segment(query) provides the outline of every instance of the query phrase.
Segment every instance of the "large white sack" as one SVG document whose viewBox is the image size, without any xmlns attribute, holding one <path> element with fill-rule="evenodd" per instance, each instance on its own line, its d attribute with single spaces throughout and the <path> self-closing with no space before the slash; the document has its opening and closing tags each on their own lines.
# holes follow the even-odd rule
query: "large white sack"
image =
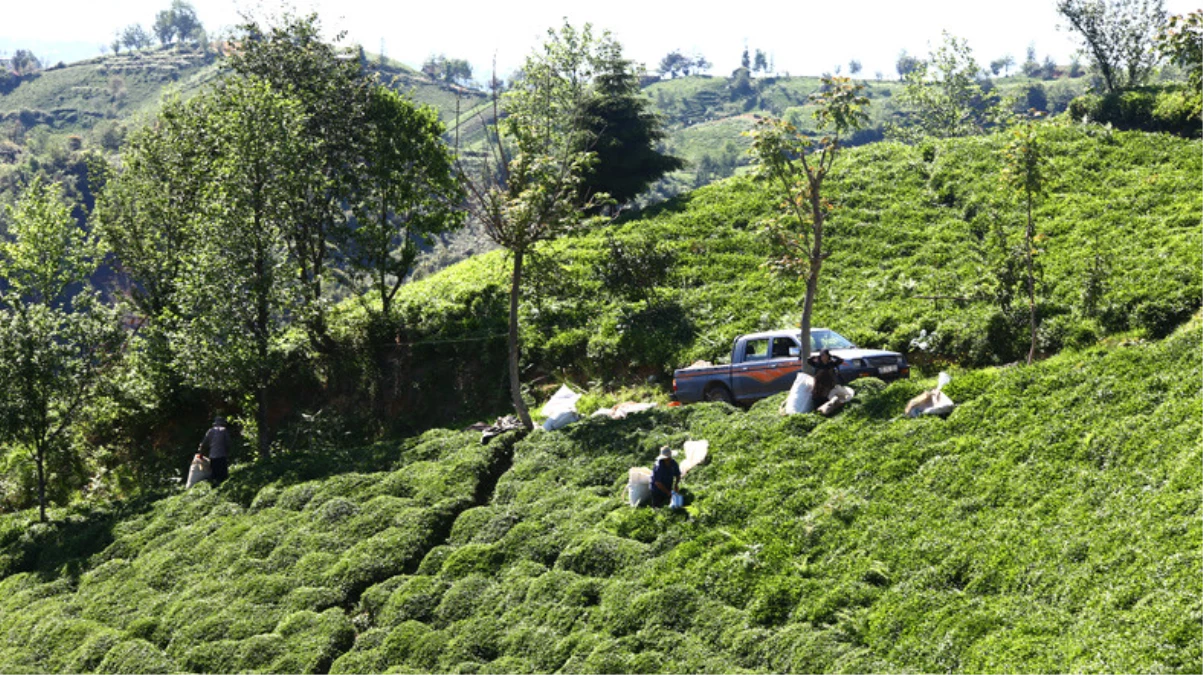
<svg viewBox="0 0 1203 675">
<path fill-rule="evenodd" d="M 636 467 L 629 470 L 629 478 L 627 487 L 629 500 L 632 507 L 640 506 L 650 501 L 652 487 L 651 485 L 652 471 L 644 467 Z"/>
<path fill-rule="evenodd" d="M 814 384 L 814 380 L 812 376 L 804 372 L 799 372 L 792 386 L 783 407 L 783 414 L 787 415 L 810 412 L 812 408 L 812 395 Z"/>
<path fill-rule="evenodd" d="M 201 481 L 211 478 L 212 473 L 211 468 L 210 461 L 206 458 L 202 456 L 196 456 L 191 463 L 186 484 L 186 489 L 189 489 Z"/>
<path fill-rule="evenodd" d="M 576 411 L 576 405 L 581 395 L 569 389 L 566 385 L 562 385 L 556 393 L 542 408 L 542 414 L 547 418 L 543 425 L 543 430 L 550 431 L 558 429 L 578 420 L 579 416 Z"/>
<path fill-rule="evenodd" d="M 684 448 L 685 459 L 678 464 L 683 478 L 691 469 L 705 461 L 708 454 L 708 450 L 709 444 L 708 440 L 685 441 Z"/>
</svg>

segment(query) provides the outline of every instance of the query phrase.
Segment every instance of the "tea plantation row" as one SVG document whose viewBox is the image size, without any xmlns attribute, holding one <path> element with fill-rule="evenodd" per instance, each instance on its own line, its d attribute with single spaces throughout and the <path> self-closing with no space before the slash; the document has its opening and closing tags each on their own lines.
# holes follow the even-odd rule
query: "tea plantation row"
<svg viewBox="0 0 1203 675">
<path fill-rule="evenodd" d="M 779 395 L 745 412 L 719 403 L 655 410 L 623 420 L 587 419 L 558 432 L 503 436 L 484 446 L 473 433 L 434 431 L 400 446 L 367 448 L 355 473 L 322 456 L 293 456 L 269 466 L 238 467 L 217 491 L 204 486 L 153 503 L 90 540 L 96 552 L 44 545 L 98 522 L 92 513 L 56 513 L 57 526 L 29 526 L 10 515 L 0 527 L 0 672 L 867 672 L 871 671 L 1198 672 L 1203 666 L 1200 485 L 1203 477 L 1200 317 L 1162 342 L 1135 341 L 1061 354 L 1034 366 L 961 372 L 947 389 L 959 406 L 948 419 L 900 419 L 904 403 L 927 383 L 861 381 L 856 399 L 836 418 L 778 416 Z M 660 446 L 709 439 L 712 457 L 687 477 L 688 512 L 628 508 L 623 493 L 628 467 L 649 464 Z"/>
</svg>

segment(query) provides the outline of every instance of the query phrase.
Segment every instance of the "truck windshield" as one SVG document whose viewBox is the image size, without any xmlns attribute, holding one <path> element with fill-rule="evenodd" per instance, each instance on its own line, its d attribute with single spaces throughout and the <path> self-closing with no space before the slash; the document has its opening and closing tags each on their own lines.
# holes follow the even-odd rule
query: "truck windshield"
<svg viewBox="0 0 1203 675">
<path fill-rule="evenodd" d="M 844 349 L 853 348 L 856 346 L 841 335 L 829 330 L 821 330 L 817 331 L 812 331 L 810 335 L 812 353 L 822 349 Z"/>
</svg>

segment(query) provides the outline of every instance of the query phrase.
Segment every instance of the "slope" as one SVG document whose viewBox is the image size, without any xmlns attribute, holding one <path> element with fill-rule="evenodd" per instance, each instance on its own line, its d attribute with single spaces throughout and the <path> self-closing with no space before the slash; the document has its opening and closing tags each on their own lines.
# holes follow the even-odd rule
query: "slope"
<svg viewBox="0 0 1203 675">
<path fill-rule="evenodd" d="M 1023 290 L 1005 258 L 1022 239 L 1022 212 L 1001 188 L 1001 151 L 1007 137 L 1000 134 L 915 147 L 882 142 L 848 150 L 827 182 L 835 208 L 827 225 L 830 256 L 824 264 L 813 325 L 828 326 L 865 346 L 908 352 L 921 367 L 999 365 L 1027 355 L 1027 308 Z M 613 225 L 579 233 L 539 249 L 522 307 L 523 344 L 531 375 L 615 385 L 666 377 L 673 369 L 698 359 L 723 359 L 737 334 L 797 325 L 804 291 L 800 281 L 773 277 L 764 265 L 770 251 L 761 223 L 778 199 L 749 178 L 734 178 L 703 188 Z M 1158 134 L 1119 132 L 1077 124 L 1047 128 L 1054 169 L 1049 195 L 1037 208 L 1039 349 L 1042 354 L 1089 346 L 1115 335 L 1164 336 L 1198 309 L 1203 291 L 1203 196 L 1197 186 L 1203 171 L 1199 142 Z M 506 258 L 491 252 L 404 287 L 398 297 L 409 342 L 477 340 L 451 357 L 422 346 L 407 352 L 415 365 L 452 357 L 468 387 L 456 394 L 436 372 L 407 405 L 425 417 L 459 401 L 477 411 L 481 392 L 495 392 L 505 400 L 504 346 Z M 348 304 L 344 320 L 355 324 L 360 310 Z"/>
<path fill-rule="evenodd" d="M 98 553 L 53 546 L 86 522 L 60 513 L 57 525 L 28 527 L 9 516 L 0 537 L 5 568 L 0 587 L 0 670 L 7 672 L 803 672 L 846 671 L 1197 672 L 1203 663 L 1199 485 L 1202 480 L 1199 415 L 1203 324 L 1197 316 L 1168 339 L 1060 355 L 1028 368 L 987 369 L 957 377 L 948 391 L 962 405 L 947 419 L 897 419 L 919 382 L 862 382 L 857 399 L 837 418 L 778 417 L 775 398 L 744 412 L 719 403 L 653 411 L 620 421 L 589 419 L 558 432 L 502 437 L 482 446 L 473 434 L 437 431 L 397 447 L 378 446 L 344 457 L 294 455 L 272 466 L 239 467 L 218 491 L 203 487 L 153 503 L 140 515 L 118 520 Z M 688 438 L 708 438 L 712 458 L 688 477 L 687 512 L 632 510 L 622 499 L 627 466 L 648 464 L 662 444 L 679 447 Z"/>
</svg>

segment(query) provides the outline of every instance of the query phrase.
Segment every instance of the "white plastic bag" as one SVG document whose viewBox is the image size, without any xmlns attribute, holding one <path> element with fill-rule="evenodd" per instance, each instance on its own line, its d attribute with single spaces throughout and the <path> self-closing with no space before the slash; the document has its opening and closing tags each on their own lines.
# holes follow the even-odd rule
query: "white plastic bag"
<svg viewBox="0 0 1203 675">
<path fill-rule="evenodd" d="M 814 380 L 812 376 L 804 372 L 799 372 L 792 386 L 783 407 L 783 414 L 787 415 L 811 412 L 812 407 L 812 395 L 814 384 Z"/>
<path fill-rule="evenodd" d="M 675 509 L 679 509 L 684 507 L 684 500 L 682 495 L 678 492 L 674 490 L 671 494 L 670 508 Z"/>
<path fill-rule="evenodd" d="M 632 507 L 642 506 L 650 501 L 652 486 L 651 487 L 652 470 L 642 467 L 636 467 L 629 470 L 629 478 L 627 487 L 629 500 Z"/>
<path fill-rule="evenodd" d="M 542 414 L 547 418 L 543 425 L 543 430 L 550 431 L 559 429 L 579 419 L 576 409 L 576 405 L 581 395 L 569 389 L 566 385 L 562 385 L 556 393 L 542 408 Z"/>
<path fill-rule="evenodd" d="M 186 489 L 189 489 L 201 481 L 211 478 L 212 473 L 209 459 L 199 455 L 194 457 L 190 467 L 186 484 Z"/>
<path fill-rule="evenodd" d="M 708 454 L 709 443 L 708 440 L 698 440 L 694 441 L 685 441 L 684 448 L 685 459 L 679 465 L 681 476 L 684 477 L 691 469 L 705 461 Z"/>
<path fill-rule="evenodd" d="M 951 377 L 945 372 L 941 372 L 938 377 L 938 384 L 935 389 L 927 391 L 912 399 L 908 404 L 905 411 L 906 417 L 916 417 L 920 415 L 932 415 L 943 416 L 948 414 L 954 409 L 955 405 L 951 398 L 942 392 L 942 388 L 951 381 Z"/>
</svg>

